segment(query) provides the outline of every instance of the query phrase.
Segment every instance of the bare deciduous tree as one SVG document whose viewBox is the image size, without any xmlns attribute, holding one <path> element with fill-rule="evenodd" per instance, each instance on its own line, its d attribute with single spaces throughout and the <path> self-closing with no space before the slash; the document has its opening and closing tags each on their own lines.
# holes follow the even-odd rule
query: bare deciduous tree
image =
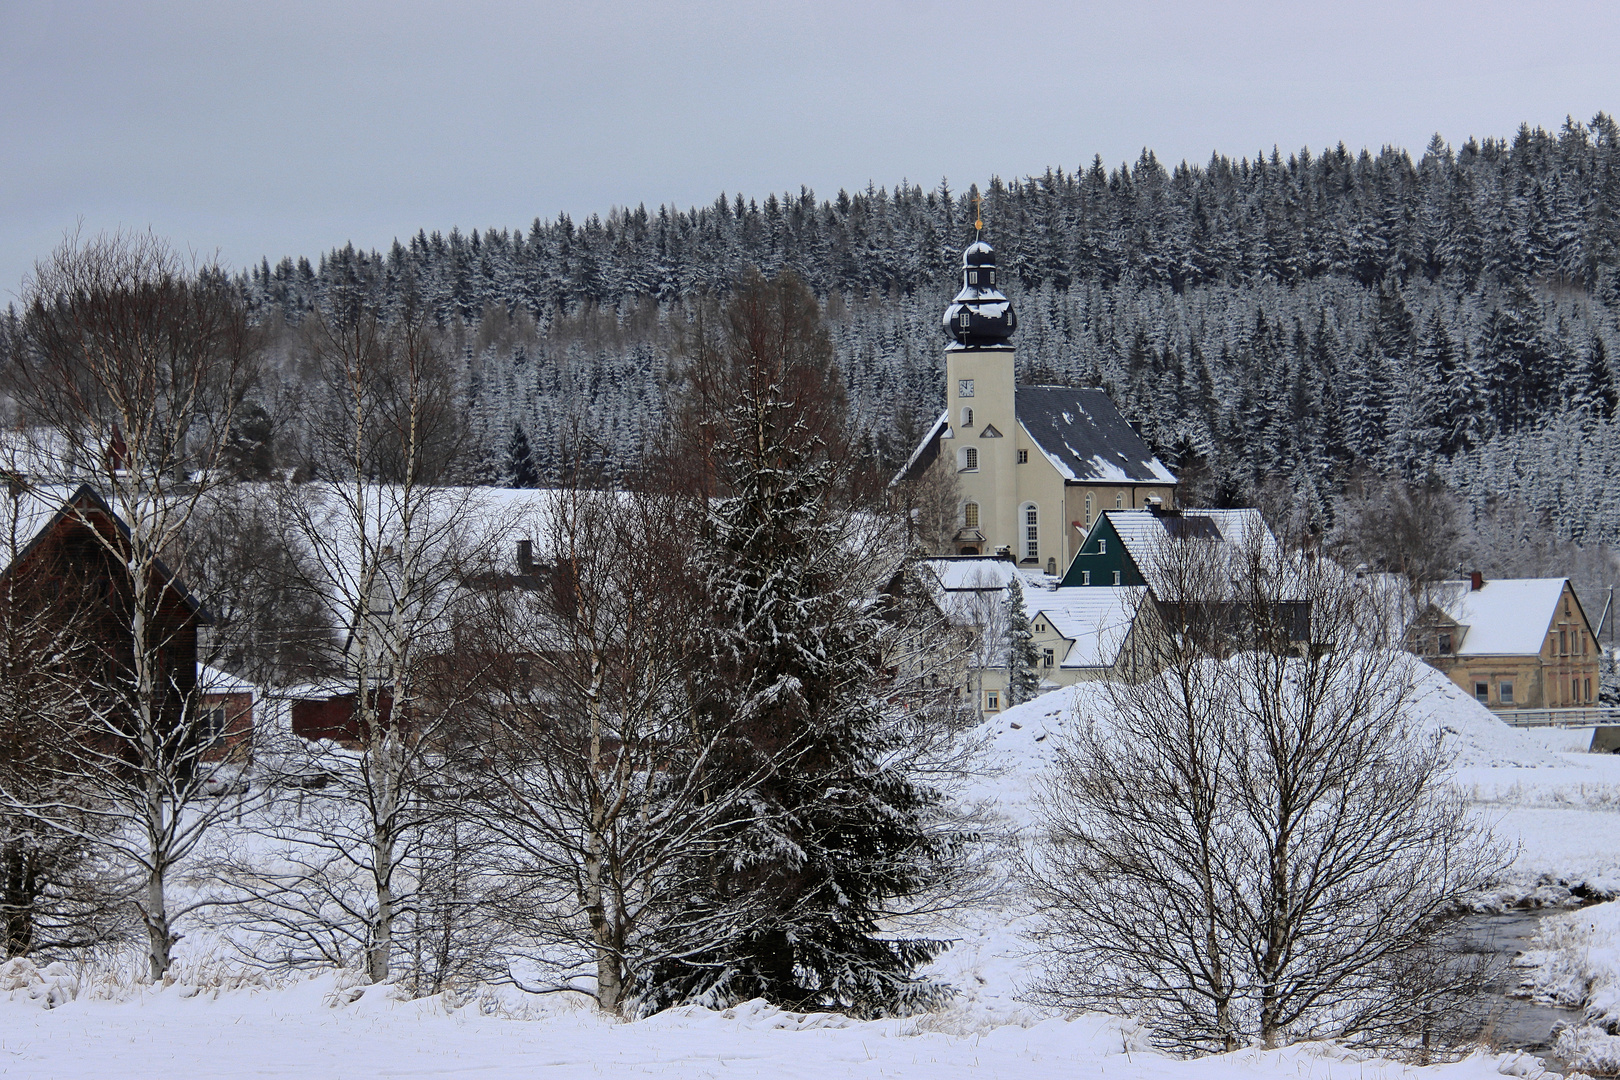
<svg viewBox="0 0 1620 1080">
<path fill-rule="evenodd" d="M 1449 904 L 1500 868 L 1502 855 L 1447 785 L 1438 734 L 1421 731 L 1411 709 L 1414 661 L 1375 636 L 1384 621 L 1366 609 L 1378 599 L 1329 563 L 1183 539 L 1161 554 L 1161 585 L 1184 602 L 1164 618 L 1160 675 L 1138 683 L 1110 683 L 1074 737 L 1060 749 L 1039 810 L 1040 837 L 1025 871 L 1044 920 L 1036 937 L 1050 952 L 1040 996 L 1067 1006 L 1132 1011 L 1152 1021 L 1161 1045 L 1183 1051 L 1231 1050 L 1256 1038 L 1269 1047 L 1294 1039 L 1336 1037 L 1390 1045 L 1444 1037 L 1448 1020 L 1466 1022 L 1467 966 L 1449 962 L 1435 945 Z M 1300 604 L 1308 605 L 1309 633 L 1300 634 Z"/>
<path fill-rule="evenodd" d="M 92 503 L 75 503 L 84 536 L 94 541 L 82 560 L 113 576 L 104 612 L 117 628 L 100 642 L 110 653 L 80 704 L 95 722 L 88 737 L 79 726 L 65 734 L 83 790 L 92 795 L 108 827 L 90 838 L 138 870 L 144 879 L 138 906 L 147 930 L 149 973 L 156 980 L 170 967 L 179 911 L 170 911 L 169 880 L 222 812 L 211 793 L 196 683 L 194 631 L 199 620 L 172 576 L 185 574 L 187 527 L 206 492 L 219 480 L 217 469 L 242 392 L 252 378 L 257 346 L 240 298 L 218 267 L 189 265 L 162 242 L 146 234 L 67 240 L 28 282 L 21 358 L 11 371 L 11 389 L 31 438 L 26 471 L 44 482 L 91 483 L 121 524 L 109 520 Z"/>
<path fill-rule="evenodd" d="M 292 738 L 280 749 L 279 764 L 303 795 L 267 812 L 267 829 L 277 842 L 282 871 L 271 875 L 245 864 L 229 876 L 238 894 L 248 901 L 249 923 L 266 937 L 261 954 L 277 963 L 359 962 L 370 980 L 382 982 L 394 973 L 402 919 L 411 918 L 422 878 L 426 829 L 441 811 L 431 796 L 444 762 L 442 740 L 479 674 L 470 669 L 426 685 L 450 645 L 458 605 L 486 546 L 496 543 L 505 526 L 474 513 L 471 492 L 445 486 L 461 437 L 450 375 L 437 333 L 410 305 L 386 319 L 365 296 L 344 294 L 334 300 L 334 312 L 311 321 L 311 364 L 324 375 L 326 395 L 309 417 L 318 482 L 282 488 L 281 518 L 311 579 L 304 584 L 343 636 L 325 665 L 352 702 L 344 745 Z"/>
</svg>

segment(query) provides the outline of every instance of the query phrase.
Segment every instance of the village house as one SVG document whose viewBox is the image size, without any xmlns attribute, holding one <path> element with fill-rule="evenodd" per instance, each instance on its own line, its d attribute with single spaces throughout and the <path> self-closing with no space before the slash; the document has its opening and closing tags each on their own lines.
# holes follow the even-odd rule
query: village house
<svg viewBox="0 0 1620 1080">
<path fill-rule="evenodd" d="M 1593 628 L 1568 578 L 1487 580 L 1477 572 L 1467 580 L 1445 581 L 1426 587 L 1418 614 L 1407 631 L 1407 646 L 1491 709 L 1503 713 L 1596 706 L 1600 689 L 1600 652 Z"/>
<path fill-rule="evenodd" d="M 3 580 L 12 610 L 6 615 L 13 632 L 25 635 L 24 640 L 52 641 L 52 649 L 69 654 L 70 672 L 92 694 L 108 695 L 119 676 L 118 668 L 133 651 L 128 578 L 115 553 L 127 542 L 128 526 L 91 487 L 35 487 L 13 480 L 0 500 L 0 525 L 5 531 Z M 199 708 L 198 630 L 211 622 L 207 612 L 161 561 L 154 569 L 153 593 L 160 597 L 151 618 L 152 640 L 158 643 L 165 711 L 179 724 L 189 715 L 198 739 L 212 743 L 227 735 L 229 722 L 214 732 Z M 66 626 L 67 641 L 55 636 Z"/>
</svg>

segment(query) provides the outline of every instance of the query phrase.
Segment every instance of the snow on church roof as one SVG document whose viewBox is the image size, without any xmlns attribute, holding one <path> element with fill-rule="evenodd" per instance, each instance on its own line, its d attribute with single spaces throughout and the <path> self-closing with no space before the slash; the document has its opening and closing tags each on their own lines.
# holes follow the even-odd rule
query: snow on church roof
<svg viewBox="0 0 1620 1080">
<path fill-rule="evenodd" d="M 1177 477 L 1149 450 L 1102 389 L 1049 386 L 1016 386 L 1015 407 L 1018 420 L 1043 453 L 1066 480 L 1177 483 Z"/>
</svg>

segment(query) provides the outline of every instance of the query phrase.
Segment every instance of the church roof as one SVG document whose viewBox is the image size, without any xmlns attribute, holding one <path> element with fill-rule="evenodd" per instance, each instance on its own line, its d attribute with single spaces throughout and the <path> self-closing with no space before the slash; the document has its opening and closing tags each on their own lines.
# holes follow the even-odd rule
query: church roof
<svg viewBox="0 0 1620 1080">
<path fill-rule="evenodd" d="M 1015 407 L 1018 420 L 1051 463 L 1066 480 L 1101 482 L 1152 482 L 1174 484 L 1177 478 L 1148 448 L 1102 389 L 1053 386 L 1016 386 Z"/>
</svg>

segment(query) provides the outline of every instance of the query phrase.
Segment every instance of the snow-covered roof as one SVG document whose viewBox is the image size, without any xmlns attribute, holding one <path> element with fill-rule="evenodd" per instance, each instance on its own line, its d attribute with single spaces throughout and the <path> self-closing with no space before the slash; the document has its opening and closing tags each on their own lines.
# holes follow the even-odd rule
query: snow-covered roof
<svg viewBox="0 0 1620 1080">
<path fill-rule="evenodd" d="M 1135 483 L 1145 482 L 1173 484 L 1178 480 L 1158 459 L 1126 421 L 1106 393 L 1102 389 L 1049 386 L 1018 386 L 1015 390 L 1015 412 L 1024 429 L 1065 480 Z"/>
<path fill-rule="evenodd" d="M 1486 580 L 1480 589 L 1474 590 L 1468 580 L 1442 582 L 1432 587 L 1429 595 L 1432 603 L 1467 630 L 1455 651 L 1460 655 L 1534 655 L 1540 652 L 1568 578 Z"/>
<path fill-rule="evenodd" d="M 1060 663 L 1060 668 L 1113 667 L 1148 589 L 1139 585 L 1115 587 L 1072 587 L 1041 593 L 1027 599 L 1033 617 L 1043 617 L 1058 634 L 1074 643 Z"/>
<path fill-rule="evenodd" d="M 937 456 L 937 440 L 948 427 L 949 410 L 942 412 L 939 418 L 923 437 L 904 465 L 890 481 L 891 485 L 899 484 L 912 475 L 917 470 L 930 464 Z"/>
<path fill-rule="evenodd" d="M 198 685 L 205 694 L 251 694 L 255 692 L 255 686 L 221 669 L 206 664 L 198 663 Z"/>
<path fill-rule="evenodd" d="M 23 486 L 13 491 L 0 491 L 0 573 L 8 568 L 13 560 L 25 551 L 55 517 L 64 510 L 78 490 L 77 485 Z"/>
<path fill-rule="evenodd" d="M 1282 560 L 1282 550 L 1258 510 L 1250 508 L 1234 509 L 1201 509 L 1170 513 L 1141 510 L 1106 510 L 1103 514 L 1149 585 L 1155 585 L 1165 559 L 1177 557 L 1171 545 L 1184 541 L 1204 541 L 1229 545 L 1236 550 L 1245 550 L 1251 544 L 1258 544 L 1263 559 L 1269 562 Z"/>
</svg>

